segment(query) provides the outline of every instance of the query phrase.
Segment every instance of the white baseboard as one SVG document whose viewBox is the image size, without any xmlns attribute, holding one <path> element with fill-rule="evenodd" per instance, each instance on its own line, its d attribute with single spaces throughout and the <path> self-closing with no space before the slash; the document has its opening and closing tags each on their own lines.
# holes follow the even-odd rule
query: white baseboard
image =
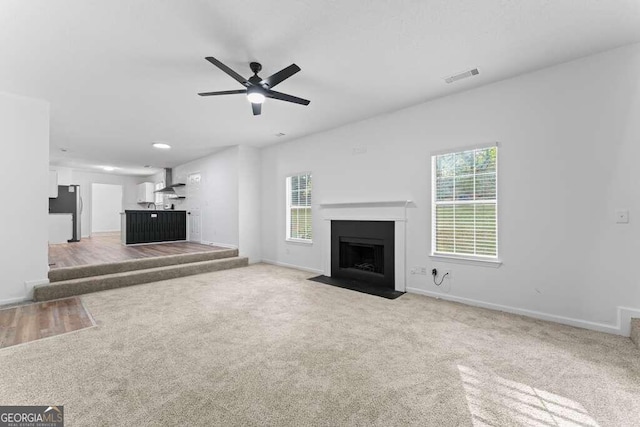
<svg viewBox="0 0 640 427">
<path fill-rule="evenodd" d="M 262 259 L 261 263 L 264 263 L 289 268 L 300 270 L 317 274 L 321 275 L 325 272 L 322 270 L 305 267 L 286 263 L 281 262 L 272 260 L 264 259 Z"/>
<path fill-rule="evenodd" d="M 37 286 L 47 285 L 50 283 L 48 277 L 47 279 L 43 279 L 27 281 L 24 282 L 24 296 L 12 298 L 4 299 L 0 300 L 0 306 L 4 305 L 11 304 L 19 303 L 32 300 L 33 294 L 33 288 Z"/>
<path fill-rule="evenodd" d="M 4 305 L 20 303 L 25 302 L 30 300 L 29 298 L 25 297 L 19 297 L 17 298 L 12 298 L 0 300 L 0 306 L 4 306 Z"/>
<path fill-rule="evenodd" d="M 585 320 L 572 318 L 531 310 L 497 304 L 461 297 L 423 290 L 418 288 L 407 288 L 406 292 L 457 302 L 468 305 L 480 307 L 529 317 L 541 320 L 549 321 L 576 327 L 608 333 L 625 336 L 630 336 L 630 322 L 632 317 L 636 317 L 640 318 L 640 310 L 626 307 L 617 307 L 617 325 L 593 322 Z"/>
<path fill-rule="evenodd" d="M 631 328 L 631 318 L 640 318 L 640 309 L 631 308 L 627 307 L 618 307 L 618 312 L 617 321 L 620 328 L 620 335 L 626 336 L 630 336 Z"/>
<path fill-rule="evenodd" d="M 237 245 L 233 245 L 226 243 L 213 242 L 207 241 L 203 241 L 203 240 L 199 242 L 193 242 L 196 243 L 201 243 L 199 244 L 214 246 L 218 246 L 231 249 L 238 249 L 238 247 Z"/>
</svg>

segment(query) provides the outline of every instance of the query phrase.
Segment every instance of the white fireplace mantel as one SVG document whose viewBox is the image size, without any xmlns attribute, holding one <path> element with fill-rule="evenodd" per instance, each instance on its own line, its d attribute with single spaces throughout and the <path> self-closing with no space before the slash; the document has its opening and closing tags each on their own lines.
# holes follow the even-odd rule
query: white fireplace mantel
<svg viewBox="0 0 640 427">
<path fill-rule="evenodd" d="M 388 207 L 399 206 L 404 207 L 413 203 L 412 200 L 393 200 L 391 201 L 373 201 L 343 202 L 321 203 L 318 205 L 322 208 L 341 207 L 377 207 Z"/>
<path fill-rule="evenodd" d="M 395 256 L 394 265 L 395 275 L 394 279 L 396 291 L 406 292 L 406 234 L 407 208 L 415 206 L 411 200 L 383 200 L 381 201 L 362 201 L 322 203 L 318 204 L 323 220 L 321 234 L 324 242 L 323 267 L 324 275 L 331 276 L 331 221 L 391 221 L 395 222 L 394 233 L 394 252 Z"/>
</svg>

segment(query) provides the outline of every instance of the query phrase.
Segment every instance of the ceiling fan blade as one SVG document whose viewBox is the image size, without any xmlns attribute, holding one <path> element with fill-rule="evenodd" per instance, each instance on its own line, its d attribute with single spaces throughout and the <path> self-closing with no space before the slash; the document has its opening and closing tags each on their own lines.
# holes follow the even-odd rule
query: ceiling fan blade
<svg viewBox="0 0 640 427">
<path fill-rule="evenodd" d="M 304 105 L 308 105 L 311 101 L 290 95 L 270 90 L 266 90 L 265 95 L 266 97 L 299 104 Z"/>
<path fill-rule="evenodd" d="M 250 84 L 246 79 L 218 60 L 212 57 L 206 57 L 205 59 L 223 71 L 230 76 L 243 85 L 248 87 Z"/>
<path fill-rule="evenodd" d="M 203 96 L 227 95 L 232 94 L 244 94 L 248 91 L 244 90 L 229 90 L 227 91 L 207 92 L 202 93 L 198 93 L 198 95 Z"/>
<path fill-rule="evenodd" d="M 261 83 L 267 84 L 270 88 L 274 87 L 281 82 L 290 77 L 301 70 L 296 64 L 293 64 L 262 80 Z"/>
<path fill-rule="evenodd" d="M 251 106 L 252 104 L 253 115 L 256 116 L 261 114 L 261 108 L 262 104 L 256 103 L 252 103 Z"/>
</svg>

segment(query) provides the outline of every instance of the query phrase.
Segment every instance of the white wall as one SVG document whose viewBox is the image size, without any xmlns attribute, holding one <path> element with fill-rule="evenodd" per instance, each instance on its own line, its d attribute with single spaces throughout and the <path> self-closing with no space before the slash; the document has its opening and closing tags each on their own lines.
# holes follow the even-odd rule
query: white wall
<svg viewBox="0 0 640 427">
<path fill-rule="evenodd" d="M 422 266 L 451 269 L 453 279 L 446 288 L 437 288 L 428 276 L 408 275 L 407 287 L 419 292 L 530 314 L 615 332 L 618 306 L 640 307 L 640 277 L 637 266 L 640 241 L 640 103 L 640 45 L 634 45 L 521 76 L 329 131 L 262 149 L 262 259 L 321 271 L 323 249 L 319 241 L 309 246 L 285 242 L 285 175 L 303 171 L 313 172 L 314 230 L 320 229 L 318 202 L 413 199 L 416 206 L 408 212 L 407 267 Z M 491 141 L 499 141 L 500 256 L 504 264 L 499 269 L 430 261 L 430 155 L 433 150 L 452 149 Z M 615 224 L 615 209 L 629 209 L 630 224 Z M 366 154 L 354 154 L 353 148 L 366 148 Z"/>
<path fill-rule="evenodd" d="M 240 256 L 247 256 L 250 263 L 260 262 L 262 258 L 261 253 L 261 196 L 260 192 L 261 166 L 260 150 L 252 147 L 240 146 L 238 153 L 238 192 L 239 250 Z"/>
<path fill-rule="evenodd" d="M 121 221 L 120 214 L 122 211 L 123 187 L 121 185 L 105 184 L 100 184 L 94 183 L 91 187 L 92 192 L 91 207 L 91 233 L 102 232 L 107 232 L 120 231 L 121 225 Z"/>
<path fill-rule="evenodd" d="M 3 148 L 4 165 L 0 169 L 0 182 L 4 183 L 3 198 L 10 206 L 0 210 L 0 221 L 3 225 L 2 232 L 2 246 L 0 246 L 0 271 L 2 275 L 0 282 L 0 305 L 25 299 L 34 285 L 47 281 L 48 263 L 48 177 L 49 145 L 49 103 L 40 100 L 0 93 L 0 144 Z"/>
<path fill-rule="evenodd" d="M 239 216 L 238 205 L 238 147 L 232 147 L 201 159 L 182 165 L 173 168 L 173 182 L 186 182 L 189 174 L 198 172 L 202 175 L 200 204 L 202 227 L 202 242 L 234 247 L 239 246 L 238 226 Z M 196 207 L 191 205 L 188 198 L 182 201 L 172 201 L 177 209 L 188 209 Z"/>
</svg>

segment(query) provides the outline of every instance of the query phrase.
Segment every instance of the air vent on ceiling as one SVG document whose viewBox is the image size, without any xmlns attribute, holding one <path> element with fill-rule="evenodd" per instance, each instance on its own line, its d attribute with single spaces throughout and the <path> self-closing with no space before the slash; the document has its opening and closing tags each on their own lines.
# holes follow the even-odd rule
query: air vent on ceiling
<svg viewBox="0 0 640 427">
<path fill-rule="evenodd" d="M 479 70 L 476 68 L 469 70 L 449 76 L 449 77 L 444 78 L 445 82 L 449 84 L 465 78 L 467 78 L 479 74 Z"/>
</svg>

